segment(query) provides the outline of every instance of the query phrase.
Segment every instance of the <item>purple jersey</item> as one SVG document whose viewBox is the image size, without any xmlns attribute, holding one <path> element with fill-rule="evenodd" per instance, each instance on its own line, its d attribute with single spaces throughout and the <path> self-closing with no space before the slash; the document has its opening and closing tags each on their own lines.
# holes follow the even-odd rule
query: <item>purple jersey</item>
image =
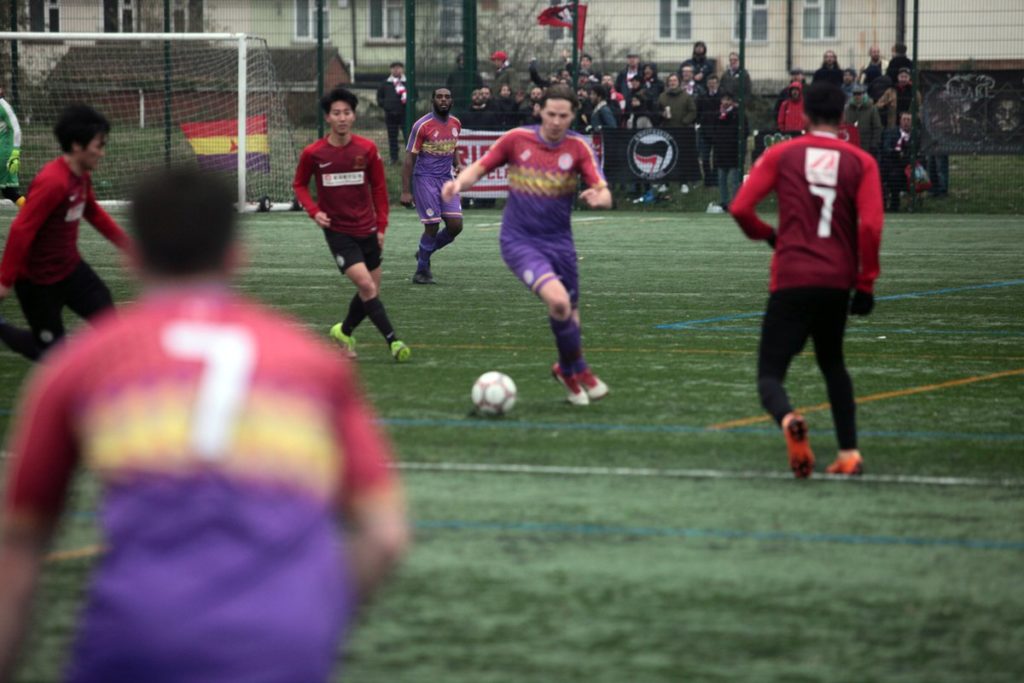
<svg viewBox="0 0 1024 683">
<path fill-rule="evenodd" d="M 582 175 L 584 182 L 591 187 L 603 187 L 607 185 L 592 147 L 583 136 L 570 131 L 559 143 L 549 143 L 541 137 L 539 125 L 512 129 L 504 134 L 488 151 L 480 162 L 488 172 L 504 164 L 508 164 L 509 194 L 502 221 L 502 240 L 512 237 L 540 238 L 547 243 L 571 243 L 571 215 L 578 175 Z"/>
<path fill-rule="evenodd" d="M 412 176 L 423 176 L 452 178 L 453 162 L 461 129 L 461 123 L 454 115 L 442 119 L 432 112 L 415 121 L 408 138 L 407 152 L 418 154 Z"/>
</svg>

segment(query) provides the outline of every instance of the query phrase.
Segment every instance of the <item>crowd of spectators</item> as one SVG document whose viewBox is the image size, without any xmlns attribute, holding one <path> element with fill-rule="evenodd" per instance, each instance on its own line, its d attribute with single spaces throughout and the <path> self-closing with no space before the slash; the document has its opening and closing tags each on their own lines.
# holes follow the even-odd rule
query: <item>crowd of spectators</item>
<svg viewBox="0 0 1024 683">
<path fill-rule="evenodd" d="M 746 131 L 746 123 L 739 120 L 737 102 L 741 93 L 753 95 L 751 77 L 740 65 L 739 55 L 733 51 L 719 74 L 703 40 L 695 42 L 690 56 L 666 74 L 655 62 L 643 62 L 638 52 L 629 52 L 621 69 L 602 74 L 589 53 L 582 54 L 575 74 L 569 53 L 563 50 L 562 63 L 545 73 L 534 59 L 527 66 L 528 79 L 521 79 L 505 51 L 497 50 L 490 55 L 493 77 L 486 82 L 477 73 L 467 84 L 460 55 L 446 82 L 456 102 L 467 103 L 455 111 L 465 129 L 499 131 L 539 122 L 539 102 L 545 88 L 556 83 L 576 86 L 581 107 L 574 127 L 581 132 L 654 127 L 693 128 L 703 181 L 706 186 L 726 185 L 721 202 L 726 206 L 733 193 L 730 172 L 739 167 L 737 156 L 740 125 Z M 831 82 L 841 88 L 847 96 L 846 122 L 858 129 L 860 145 L 879 160 L 890 198 L 889 209 L 897 208 L 900 193 L 892 188 L 906 188 L 905 168 L 914 145 L 903 128 L 902 116 L 911 111 L 915 91 L 918 109 L 922 95 L 912 87 L 913 67 L 904 44 L 892 45 L 890 61 L 885 63 L 877 46 L 870 47 L 868 63 L 859 70 L 841 67 L 835 50 L 825 50 L 820 67 L 812 72 L 810 80 Z M 804 128 L 803 108 L 804 70 L 793 68 L 775 103 L 773 120 L 779 133 L 795 134 Z M 404 105 L 404 78 L 397 62 L 377 96 L 387 115 L 390 152 L 397 147 L 397 103 Z M 928 159 L 933 172 L 933 195 L 947 193 L 948 158 Z"/>
</svg>

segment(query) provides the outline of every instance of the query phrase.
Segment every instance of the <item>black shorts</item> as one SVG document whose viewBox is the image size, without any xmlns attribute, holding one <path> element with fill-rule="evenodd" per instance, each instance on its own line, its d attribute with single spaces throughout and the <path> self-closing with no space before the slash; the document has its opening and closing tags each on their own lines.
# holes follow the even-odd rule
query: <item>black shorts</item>
<svg viewBox="0 0 1024 683">
<path fill-rule="evenodd" d="M 382 260 L 382 254 L 377 234 L 372 234 L 366 237 L 355 237 L 331 230 L 322 230 L 330 250 L 340 271 L 344 273 L 350 265 L 363 262 L 370 272 L 380 267 Z"/>
<path fill-rule="evenodd" d="M 818 287 L 782 289 L 772 293 L 769 298 L 763 323 L 759 354 L 759 375 L 784 373 L 792 358 L 801 352 L 809 336 L 814 342 L 816 355 L 821 359 L 842 358 L 842 345 L 847 320 L 850 294 L 848 290 Z"/>
<path fill-rule="evenodd" d="M 70 275 L 60 281 L 50 284 L 36 284 L 26 280 L 17 280 L 14 288 L 25 318 L 38 344 L 45 349 L 65 335 L 62 318 L 62 311 L 65 305 L 83 319 L 89 319 L 114 306 L 110 290 L 88 264 L 83 259 Z"/>
</svg>

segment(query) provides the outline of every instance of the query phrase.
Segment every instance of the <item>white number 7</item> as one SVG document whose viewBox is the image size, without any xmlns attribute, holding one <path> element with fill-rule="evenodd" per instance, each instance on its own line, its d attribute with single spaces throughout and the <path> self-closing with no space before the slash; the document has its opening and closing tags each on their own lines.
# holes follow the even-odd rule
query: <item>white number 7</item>
<svg viewBox="0 0 1024 683">
<path fill-rule="evenodd" d="M 174 322 L 163 330 L 162 343 L 166 352 L 175 358 L 202 362 L 204 366 L 193 409 L 191 437 L 191 445 L 197 455 L 207 460 L 214 460 L 224 456 L 236 420 L 249 386 L 256 353 L 256 346 L 250 333 L 243 327 L 194 322 Z"/>
<path fill-rule="evenodd" d="M 831 233 L 831 226 L 833 211 L 833 206 L 837 191 L 833 188 L 810 184 L 808 186 L 811 194 L 822 198 L 823 202 L 819 217 L 818 230 L 818 236 L 822 238 L 828 238 Z"/>
</svg>

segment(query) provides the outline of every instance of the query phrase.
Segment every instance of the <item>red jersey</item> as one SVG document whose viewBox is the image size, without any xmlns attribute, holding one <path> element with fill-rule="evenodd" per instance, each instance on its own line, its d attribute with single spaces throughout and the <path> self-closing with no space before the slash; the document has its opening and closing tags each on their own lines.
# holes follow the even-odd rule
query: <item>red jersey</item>
<svg viewBox="0 0 1024 683">
<path fill-rule="evenodd" d="M 337 545 L 337 512 L 370 496 L 387 495 L 394 485 L 388 465 L 389 450 L 358 390 L 348 364 L 295 323 L 219 288 L 192 287 L 149 294 L 136 304 L 99 319 L 94 329 L 61 345 L 31 379 L 11 443 L 5 511 L 8 522 L 32 529 L 47 528 L 59 514 L 73 470 L 81 460 L 103 484 L 98 515 L 104 538 L 104 555 L 94 574 L 73 659 L 74 680 L 111 680 L 127 660 L 110 654 L 124 651 L 138 668 L 181 680 L 251 680 L 253 671 L 274 672 L 274 679 L 326 680 L 335 655 L 332 644 L 353 612 L 353 587 L 344 548 Z M 211 643 L 210 633 L 236 633 L 240 637 Z M 160 625 L 174 624 L 176 637 L 170 642 Z"/>
<path fill-rule="evenodd" d="M 12 222 L 0 267 L 0 285 L 10 287 L 17 279 L 25 279 L 36 284 L 52 284 L 70 276 L 81 260 L 77 245 L 79 222 L 83 217 L 110 241 L 123 250 L 128 248 L 129 238 L 97 202 L 88 172 L 80 176 L 73 173 L 64 157 L 60 156 L 45 165 L 34 178 L 28 188 L 26 201 Z"/>
<path fill-rule="evenodd" d="M 829 134 L 817 132 L 770 147 L 757 162 L 728 209 L 750 239 L 769 239 L 774 229 L 758 217 L 755 211 L 757 203 L 774 189 L 778 199 L 780 219 L 771 269 L 770 290 L 805 287 L 853 288 L 870 293 L 880 272 L 879 254 L 884 215 L 879 170 L 875 159 L 864 151 Z"/>
<path fill-rule="evenodd" d="M 301 154 L 295 173 L 293 188 L 297 199 L 312 218 L 320 210 L 329 216 L 331 230 L 358 237 L 364 237 L 377 232 L 384 233 L 388 224 L 389 206 L 384 167 L 375 144 L 369 139 L 353 134 L 348 144 L 341 146 L 330 145 L 327 136 L 306 147 Z M 317 189 L 317 201 L 314 202 L 308 188 L 309 181 L 314 175 Z"/>
</svg>

